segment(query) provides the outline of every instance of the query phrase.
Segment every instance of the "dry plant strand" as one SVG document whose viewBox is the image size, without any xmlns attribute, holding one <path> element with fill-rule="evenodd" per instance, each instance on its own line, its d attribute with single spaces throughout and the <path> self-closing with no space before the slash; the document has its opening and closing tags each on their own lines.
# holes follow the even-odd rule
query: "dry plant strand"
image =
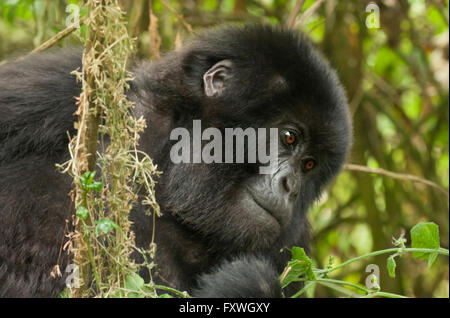
<svg viewBox="0 0 450 318">
<path fill-rule="evenodd" d="M 63 30 L 59 32 L 51 38 L 29 53 L 29 55 L 39 53 L 44 51 L 48 49 L 67 36 L 79 28 L 78 26 L 72 25 Z M 80 26 L 84 24 L 86 18 L 84 17 L 80 19 L 79 24 Z"/>
<path fill-rule="evenodd" d="M 125 296 L 123 291 L 127 277 L 137 272 L 138 266 L 130 258 L 131 253 L 136 250 L 134 243 L 134 237 L 128 217 L 133 205 L 138 201 L 138 191 L 143 190 L 146 194 L 144 201 L 153 209 L 154 215 L 159 214 L 159 207 L 154 196 L 154 192 L 156 169 L 148 155 L 136 150 L 140 134 L 146 126 L 144 118 L 137 119 L 131 116 L 134 105 L 126 99 L 125 90 L 129 87 L 128 82 L 131 78 L 126 69 L 129 55 L 134 48 L 133 40 L 129 38 L 123 16 L 117 0 L 91 0 L 87 2 L 88 13 L 85 23 L 87 27 L 87 38 L 82 62 L 83 66 L 82 71 L 76 72 L 77 77 L 82 83 L 82 92 L 77 102 L 78 110 L 77 134 L 69 144 L 70 161 L 65 164 L 64 170 L 73 176 L 76 193 L 75 200 L 76 209 L 81 206 L 90 211 L 86 220 L 76 219 L 75 232 L 72 233 L 74 262 L 80 266 L 80 274 L 83 284 L 76 292 L 76 297 L 107 296 Z M 86 171 L 95 171 L 97 167 L 100 171 L 103 188 L 99 194 L 84 189 L 80 181 Z M 99 236 L 96 225 L 101 220 L 113 221 L 114 229 Z M 94 277 L 95 288 L 92 287 L 91 271 Z M 108 144 L 102 143 L 105 139 L 109 140 Z"/>
<path fill-rule="evenodd" d="M 148 28 L 151 42 L 150 49 L 151 56 L 155 56 L 155 59 L 160 59 L 160 49 L 162 42 L 161 36 L 159 35 L 158 28 L 158 19 L 156 15 L 154 14 L 152 6 L 152 1 L 150 1 L 149 8 L 149 20 L 150 20 Z"/>
</svg>

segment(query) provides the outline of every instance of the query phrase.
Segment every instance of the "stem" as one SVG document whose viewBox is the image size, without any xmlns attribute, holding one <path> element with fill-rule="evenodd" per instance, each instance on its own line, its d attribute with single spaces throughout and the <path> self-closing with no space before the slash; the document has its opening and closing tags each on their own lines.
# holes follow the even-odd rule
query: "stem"
<svg viewBox="0 0 450 318">
<path fill-rule="evenodd" d="M 96 269 L 96 265 L 95 263 L 94 256 L 93 256 L 90 244 L 88 231 L 85 231 L 85 236 L 84 236 L 87 249 L 88 256 L 91 264 L 92 270 L 97 288 L 99 293 L 101 292 L 100 285 L 100 279 L 98 273 Z"/>
<path fill-rule="evenodd" d="M 370 298 L 380 296 L 380 297 L 393 298 L 409 298 L 405 296 L 392 293 L 384 292 L 378 291 L 380 292 L 375 292 L 370 294 L 366 296 L 361 297 L 364 298 Z"/>
<path fill-rule="evenodd" d="M 97 288 L 99 293 L 101 292 L 100 285 L 100 278 L 97 271 L 95 261 L 90 243 L 89 236 L 90 238 L 89 231 L 89 227 L 91 224 L 90 218 L 92 218 L 92 213 L 89 213 L 89 218 L 86 223 L 83 219 L 83 227 L 84 239 L 87 249 L 88 258 L 91 265 L 92 270 Z M 87 202 L 87 190 L 82 189 L 82 202 L 83 206 L 87 208 L 88 207 Z"/>
<path fill-rule="evenodd" d="M 449 200 L 449 191 L 437 184 L 431 181 L 412 175 L 392 172 L 384 169 L 378 168 L 379 169 L 371 168 L 354 164 L 346 164 L 344 169 L 375 174 L 381 175 L 395 179 L 406 180 L 427 185 L 432 187 L 438 190 L 445 195 Z"/>
<path fill-rule="evenodd" d="M 296 19 L 302 8 L 304 4 L 305 0 L 298 0 L 288 18 L 285 24 L 285 26 L 289 28 L 293 28 Z"/>
<path fill-rule="evenodd" d="M 316 284 L 316 281 L 310 281 L 305 284 L 305 285 L 302 289 L 292 296 L 289 298 L 296 298 L 302 295 L 304 292 L 315 284 Z"/>
<path fill-rule="evenodd" d="M 153 285 L 153 288 L 167 291 L 173 293 L 178 296 L 182 297 L 183 298 L 191 298 L 188 295 L 183 292 L 182 292 L 170 287 L 159 285 Z"/>
<path fill-rule="evenodd" d="M 350 286 L 356 289 L 360 290 L 364 292 L 369 293 L 374 292 L 360 285 L 349 282 L 344 281 L 340 280 L 331 279 L 323 278 L 319 278 L 318 277 L 317 282 L 322 282 L 336 284 L 345 285 Z"/>
<path fill-rule="evenodd" d="M 378 296 L 390 298 L 409 298 L 405 296 L 392 293 L 378 291 L 374 291 L 367 288 L 361 285 L 348 282 L 339 280 L 321 278 L 316 281 L 320 282 L 318 283 L 323 282 L 335 284 L 347 285 L 355 288 L 365 292 L 367 295 L 361 297 L 374 297 Z"/>
<path fill-rule="evenodd" d="M 449 256 L 449 250 L 442 248 L 437 249 L 415 248 L 389 248 L 391 249 L 386 249 L 373 252 L 351 259 L 334 267 L 328 269 L 324 269 L 315 271 L 317 273 L 329 273 L 336 270 L 344 267 L 354 262 L 367 258 L 379 255 L 392 253 L 415 252 L 424 252 L 435 253 L 443 255 Z"/>
<path fill-rule="evenodd" d="M 348 288 L 340 285 L 341 284 L 337 284 L 326 282 L 319 282 L 319 284 L 331 289 L 332 289 L 351 298 L 358 298 L 365 297 L 359 293 Z"/>
<path fill-rule="evenodd" d="M 63 30 L 42 44 L 38 47 L 33 50 L 30 54 L 33 54 L 41 52 L 48 49 L 49 48 L 54 45 L 59 41 L 70 34 L 74 31 L 78 29 L 78 27 L 72 25 Z M 80 26 L 85 23 L 86 17 L 84 17 L 79 20 Z"/>
<path fill-rule="evenodd" d="M 442 248 L 435 249 L 417 248 L 405 248 L 400 247 L 396 248 L 393 248 L 381 250 L 369 253 L 349 260 L 343 263 L 331 268 L 326 269 L 314 270 L 315 274 L 320 275 L 316 280 L 307 282 L 304 287 L 290 298 L 296 298 L 303 294 L 304 292 L 316 283 L 320 283 L 324 285 L 334 284 L 345 285 L 364 291 L 367 295 L 361 297 L 369 298 L 378 296 L 382 297 L 393 298 L 408 298 L 401 295 L 390 293 L 378 291 L 374 291 L 366 288 L 364 286 L 344 281 L 319 277 L 331 272 L 344 267 L 354 262 L 367 258 L 379 255 L 386 254 L 392 254 L 396 253 L 399 255 L 404 252 L 422 252 L 435 253 L 443 255 L 449 256 L 449 250 Z"/>
<path fill-rule="evenodd" d="M 356 293 L 348 294 L 346 295 L 352 296 L 356 296 L 364 298 L 370 298 L 379 296 L 389 298 L 408 298 L 397 294 L 371 290 L 361 285 L 339 280 L 324 278 L 318 278 L 317 280 L 308 282 L 303 289 L 302 289 L 290 298 L 296 298 L 303 294 L 304 292 L 316 283 L 318 283 L 337 290 L 342 293 L 346 293 L 342 290 L 336 288 L 331 285 L 343 285 L 349 286 L 364 292 L 367 295 L 362 296 Z"/>
</svg>

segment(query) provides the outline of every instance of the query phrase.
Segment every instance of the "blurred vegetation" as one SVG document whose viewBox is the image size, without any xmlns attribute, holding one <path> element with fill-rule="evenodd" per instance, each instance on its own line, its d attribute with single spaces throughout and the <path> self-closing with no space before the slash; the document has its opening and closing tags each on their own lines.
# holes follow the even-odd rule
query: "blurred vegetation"
<svg viewBox="0 0 450 318">
<path fill-rule="evenodd" d="M 415 175 L 449 189 L 449 0 L 384 0 L 375 1 L 380 10 L 380 28 L 369 29 L 366 24 L 368 1 L 348 1 L 326 0 L 300 27 L 324 53 L 336 69 L 347 91 L 354 120 L 355 143 L 349 161 L 364 166 Z M 317 266 L 326 267 L 330 254 L 334 256 L 335 264 L 368 252 L 392 247 L 392 237 L 408 232 L 416 223 L 432 221 L 439 225 L 441 246 L 449 249 L 449 197 L 434 188 L 406 180 L 396 180 L 381 175 L 347 170 L 342 173 L 317 205 L 309 212 L 313 230 L 312 257 Z M 123 8 L 128 12 L 129 32 L 138 39 L 138 56 L 145 58 L 158 58 L 158 32 L 161 37 L 161 52 L 167 52 L 177 47 L 196 30 L 225 23 L 260 22 L 283 25 L 294 9 L 298 0 L 122 0 Z M 80 4 L 75 0 L 0 0 L 0 62 L 21 53 L 29 52 L 65 28 L 69 13 L 65 11 L 68 4 Z M 350 282 L 363 284 L 369 274 L 364 270 L 368 264 L 379 264 L 381 277 L 379 283 L 383 291 L 392 292 L 415 297 L 449 297 L 449 270 L 447 257 L 439 257 L 434 265 L 428 269 L 426 263 L 406 256 L 397 262 L 397 278 L 390 278 L 385 267 L 386 258 L 381 256 L 362 263 L 355 263 L 338 273 L 336 277 Z M 57 43 L 61 46 L 75 45 L 84 27 Z M 332 290 L 317 286 L 314 297 L 334 297 L 339 295 Z M 312 6 L 316 1 L 306 0 L 303 6 L 303 12 Z"/>
</svg>

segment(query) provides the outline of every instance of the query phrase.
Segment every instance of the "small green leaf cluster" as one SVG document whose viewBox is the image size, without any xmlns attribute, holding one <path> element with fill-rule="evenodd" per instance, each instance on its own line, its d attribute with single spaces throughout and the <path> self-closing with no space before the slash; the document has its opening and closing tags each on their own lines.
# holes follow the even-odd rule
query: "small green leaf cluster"
<svg viewBox="0 0 450 318">
<path fill-rule="evenodd" d="M 81 186 L 83 190 L 87 191 L 92 190 L 99 192 L 102 190 L 103 186 L 102 182 L 96 181 L 94 181 L 94 176 L 95 178 L 96 171 L 91 171 L 93 172 L 88 171 L 83 174 L 80 179 Z"/>
<path fill-rule="evenodd" d="M 419 223 L 412 228 L 410 232 L 411 238 L 411 247 L 418 249 L 439 249 L 440 247 L 439 230 L 438 225 L 432 222 L 425 223 Z M 390 256 L 387 260 L 387 269 L 390 277 L 395 278 L 395 274 L 396 264 L 395 257 L 401 256 L 405 248 L 406 239 L 402 237 L 393 240 L 394 245 L 400 248 L 398 252 Z M 423 252 L 419 251 L 417 252 L 412 252 L 414 258 L 420 259 L 424 259 L 428 260 L 428 264 L 429 268 L 433 264 L 437 257 L 438 253 L 436 252 Z"/>
<path fill-rule="evenodd" d="M 94 170 L 93 172 L 87 171 L 82 175 L 80 179 L 80 183 L 84 193 L 83 194 L 83 205 L 78 206 L 76 210 L 76 216 L 80 218 L 81 220 L 85 221 L 89 215 L 89 211 L 87 207 L 86 206 L 86 196 L 89 191 L 92 191 L 101 192 L 103 187 L 103 183 L 98 181 L 94 181 L 94 178 L 96 173 Z"/>
<path fill-rule="evenodd" d="M 398 239 L 393 239 L 394 248 L 376 251 L 354 258 L 333 267 L 334 260 L 331 256 L 325 269 L 314 268 L 312 261 L 306 254 L 302 248 L 296 247 L 291 249 L 292 257 L 280 277 L 280 281 L 283 288 L 287 287 L 291 282 L 301 281 L 305 282 L 305 286 L 292 297 L 298 297 L 315 285 L 320 284 L 336 290 L 352 297 L 386 297 L 399 298 L 405 296 L 380 291 L 379 285 L 375 282 L 373 290 L 359 284 L 356 284 L 340 280 L 330 279 L 328 275 L 332 272 L 345 267 L 354 262 L 358 261 L 382 254 L 391 254 L 387 259 L 386 267 L 390 276 L 394 278 L 397 265 L 395 258 L 400 257 L 405 253 L 412 253 L 414 258 L 427 260 L 430 267 L 433 264 L 439 254 L 449 256 L 449 250 L 440 247 L 439 230 L 438 225 L 432 222 L 416 224 L 410 231 L 411 241 L 411 248 L 406 247 L 406 240 L 402 234 Z M 356 294 L 353 290 L 357 290 Z"/>
</svg>

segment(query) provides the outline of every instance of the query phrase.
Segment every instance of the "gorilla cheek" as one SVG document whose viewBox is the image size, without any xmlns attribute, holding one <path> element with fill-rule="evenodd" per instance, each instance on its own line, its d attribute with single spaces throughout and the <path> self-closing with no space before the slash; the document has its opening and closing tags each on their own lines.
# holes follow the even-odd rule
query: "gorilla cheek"
<svg viewBox="0 0 450 318">
<path fill-rule="evenodd" d="M 223 182 L 224 178 L 219 178 L 215 167 L 211 165 L 195 164 L 177 164 L 169 167 L 162 176 L 160 183 L 161 188 L 159 192 L 162 198 L 162 202 L 166 202 L 165 211 L 171 211 L 186 225 L 198 233 L 202 233 L 204 237 L 214 237 L 214 240 L 209 240 L 211 244 L 221 247 L 231 245 L 238 249 L 251 250 L 270 246 L 280 235 L 281 229 L 279 221 L 267 210 L 257 204 L 247 192 L 245 187 L 231 181 Z M 215 174 L 215 183 L 210 179 Z M 187 175 L 194 176 L 189 178 Z"/>
<path fill-rule="evenodd" d="M 269 247 L 277 240 L 281 233 L 281 226 L 273 216 L 267 211 L 260 207 L 247 195 L 245 191 L 237 191 L 236 195 L 233 197 L 232 204 L 223 207 L 220 217 L 221 221 L 217 223 L 217 227 L 214 234 L 219 235 L 218 238 L 221 242 L 232 243 L 227 245 L 229 245 L 244 251 L 253 251 Z M 211 211 L 214 215 L 216 211 Z"/>
</svg>

